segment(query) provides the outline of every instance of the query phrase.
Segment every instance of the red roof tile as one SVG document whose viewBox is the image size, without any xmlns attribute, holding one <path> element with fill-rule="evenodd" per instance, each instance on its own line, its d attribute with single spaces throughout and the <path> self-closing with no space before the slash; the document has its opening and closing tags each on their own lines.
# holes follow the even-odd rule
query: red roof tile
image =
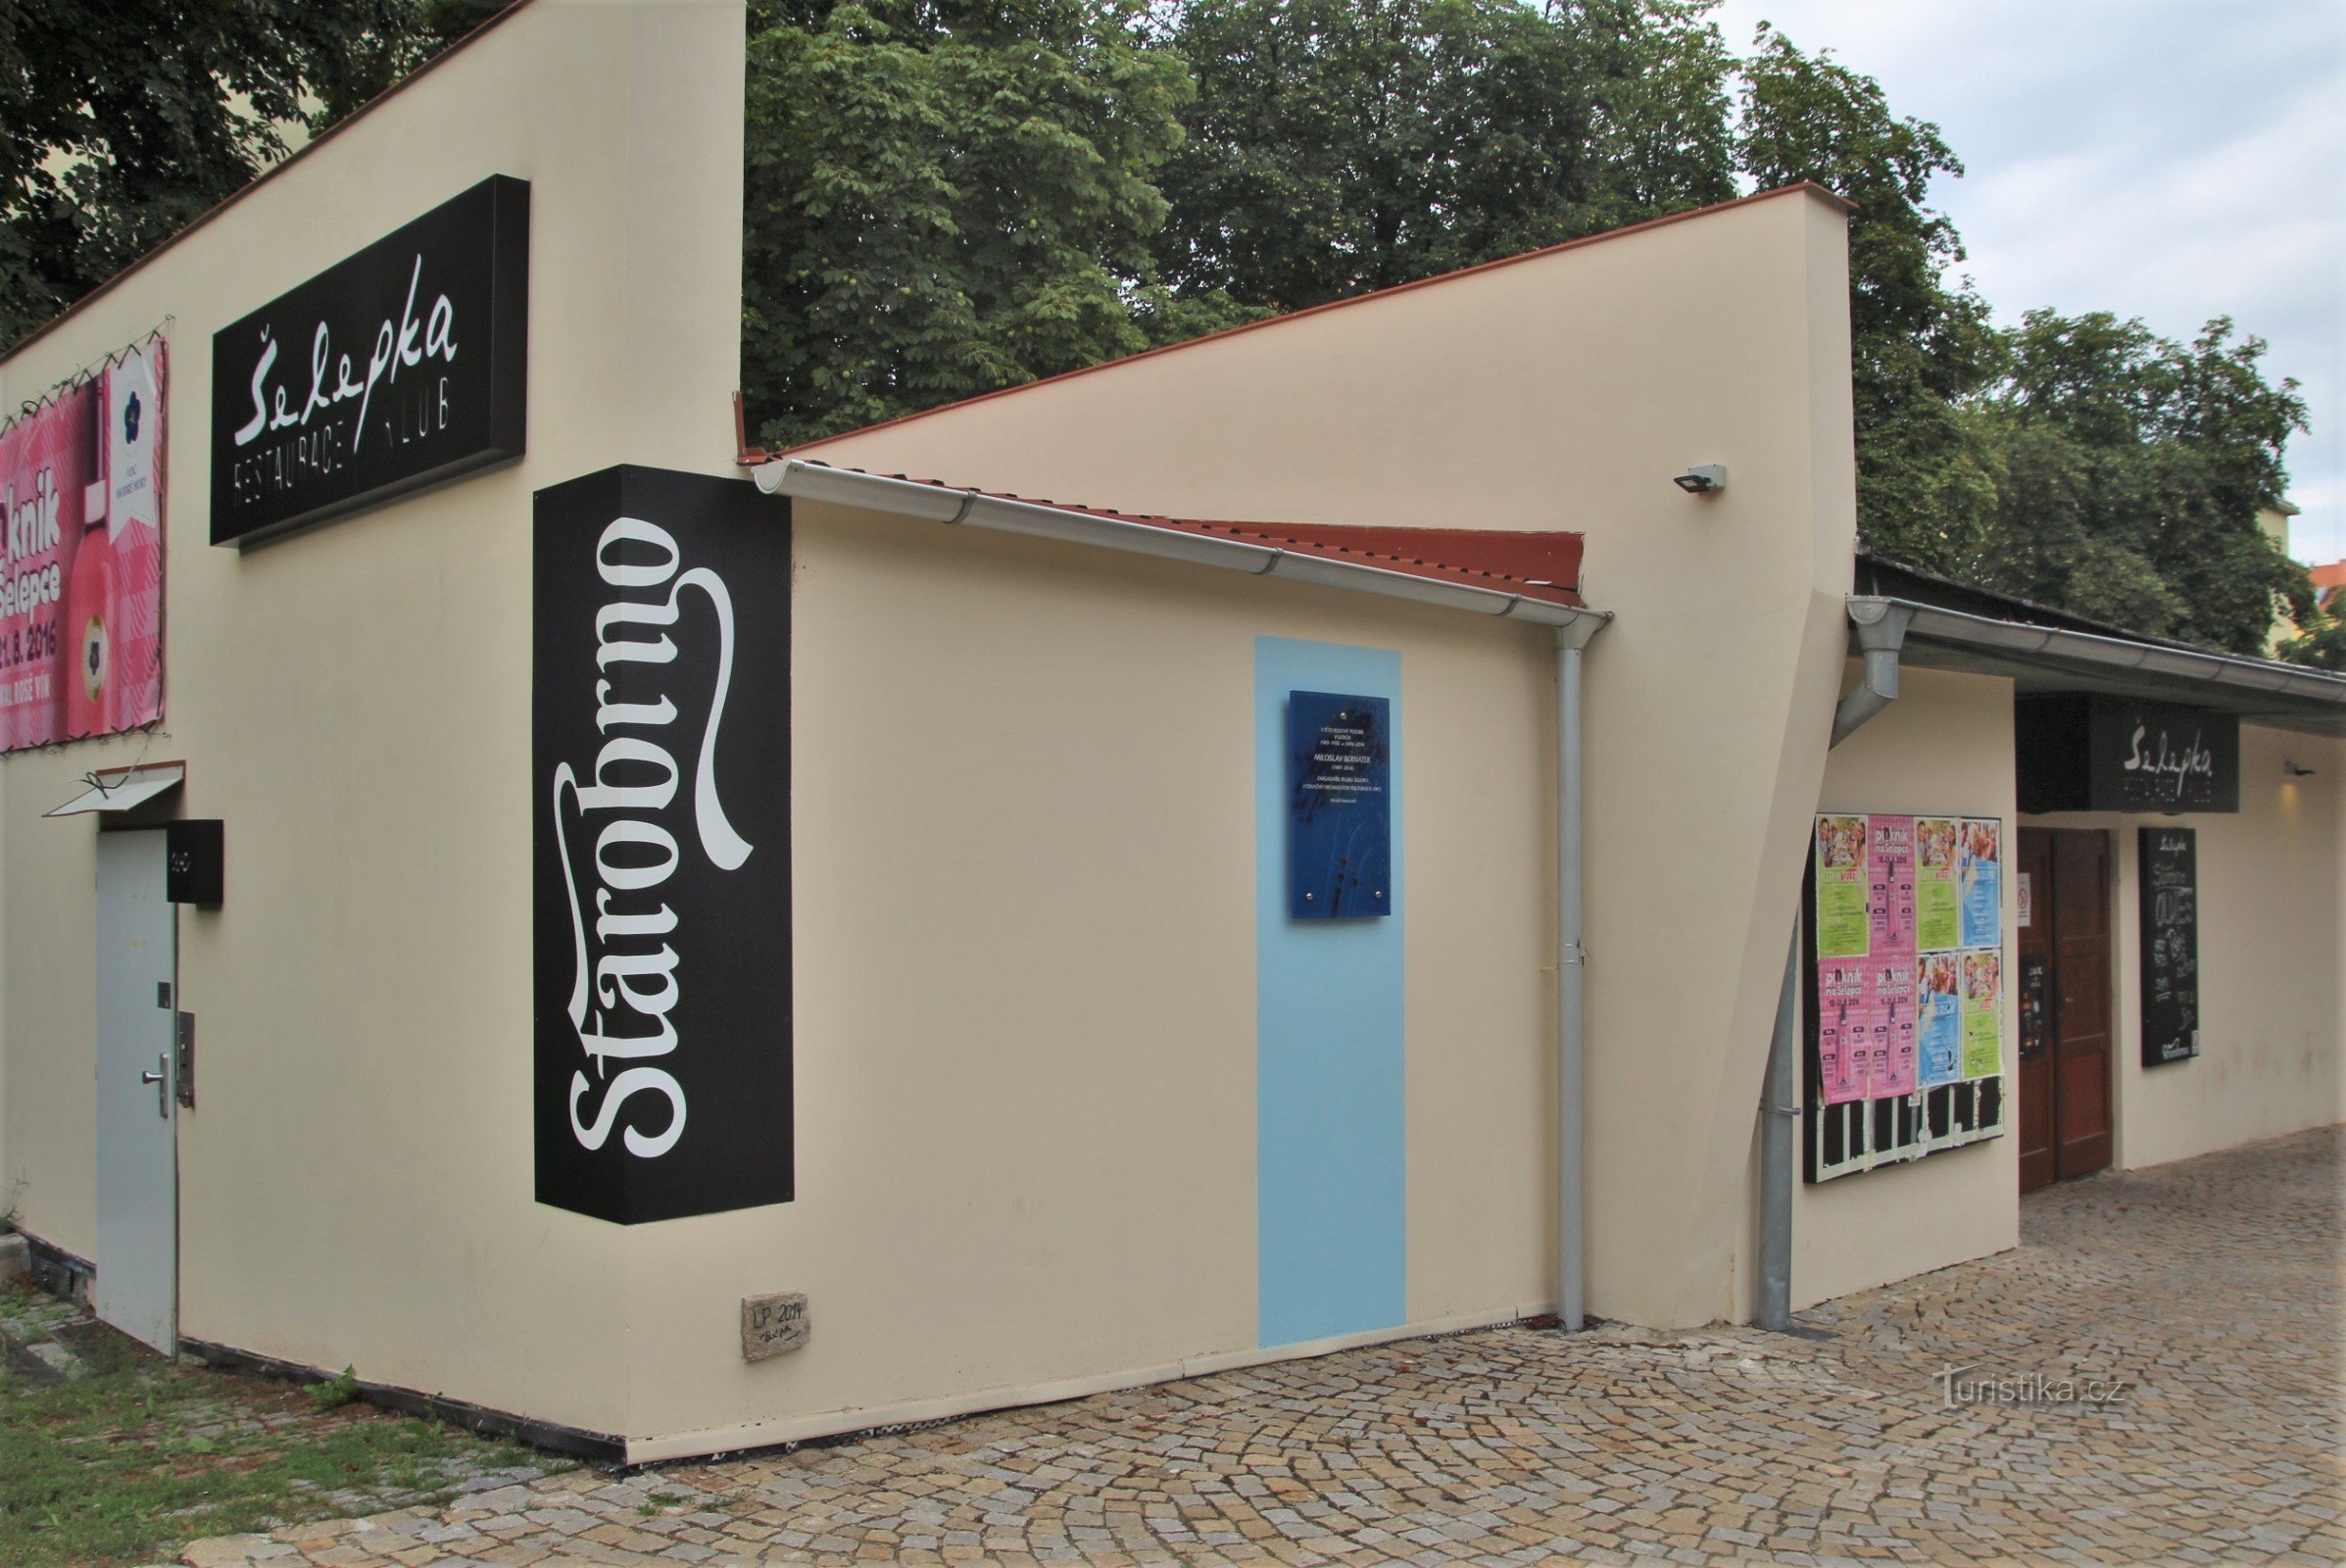
<svg viewBox="0 0 2346 1568">
<path fill-rule="evenodd" d="M 1127 523 L 1239 540 L 1324 559 L 1342 561 L 1577 608 L 1587 608 L 1578 591 L 1585 537 L 1578 532 L 1369 525 L 1330 525 L 1211 520 L 1142 514 L 1007 493 L 984 491 L 901 474 L 888 476 L 953 493 L 978 495 Z M 801 459 L 811 466 L 839 466 Z"/>
</svg>

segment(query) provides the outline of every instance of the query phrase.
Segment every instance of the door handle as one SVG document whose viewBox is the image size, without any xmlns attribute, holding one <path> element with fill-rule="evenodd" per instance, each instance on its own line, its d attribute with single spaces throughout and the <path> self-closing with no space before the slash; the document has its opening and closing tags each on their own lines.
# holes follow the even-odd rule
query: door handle
<svg viewBox="0 0 2346 1568">
<path fill-rule="evenodd" d="M 158 1089 L 158 1116 L 169 1121 L 170 1113 L 166 1067 L 167 1057 L 159 1054 L 156 1071 L 142 1071 L 140 1078 L 141 1085 L 152 1085 Z"/>
</svg>

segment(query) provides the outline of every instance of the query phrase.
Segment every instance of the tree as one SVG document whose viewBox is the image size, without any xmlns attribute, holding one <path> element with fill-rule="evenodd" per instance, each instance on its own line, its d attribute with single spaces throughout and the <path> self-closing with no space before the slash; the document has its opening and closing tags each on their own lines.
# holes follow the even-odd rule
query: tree
<svg viewBox="0 0 2346 1568">
<path fill-rule="evenodd" d="M 1965 254 L 1953 222 L 1926 204 L 1932 179 L 1964 172 L 1934 124 L 1893 116 L 1878 83 L 1822 54 L 1806 56 L 1782 33 L 1763 24 L 1742 68 L 1741 120 L 1735 147 L 1741 168 L 1763 188 L 1812 179 L 1856 204 L 1849 230 L 1853 391 L 1860 528 L 1876 549 L 1908 564 L 1960 576 L 1972 568 L 1981 547 L 1994 489 L 1985 459 L 1960 409 L 1995 381 L 2004 352 L 1984 303 L 1965 280 L 1948 277 Z"/>
<path fill-rule="evenodd" d="M 503 6 L 504 0 L 11 0 L 0 8 L 0 343 L 14 343 L 279 160 L 299 135 L 318 129 L 405 74 L 434 50 Z"/>
<path fill-rule="evenodd" d="M 2036 310 L 2010 336 L 2009 373 L 1969 417 L 1993 477 L 1994 501 L 1980 549 L 1965 565 L 1971 579 L 2142 631 L 2252 655 L 2263 654 L 2276 608 L 2311 613 L 2311 584 L 2263 530 L 2258 514 L 2286 488 L 2283 450 L 2291 433 L 2305 428 L 2305 406 L 2294 381 L 2267 382 L 2260 364 L 2267 346 L 2254 336 L 2234 343 L 2231 320 L 2219 317 L 2189 346 L 2159 338 L 2137 320 L 2121 321 L 2105 312 L 2071 318 Z"/>
<path fill-rule="evenodd" d="M 1182 114 L 1187 138 L 1159 177 L 1170 211 L 1155 251 L 1164 278 L 1182 296 L 1220 292 L 1247 307 L 1289 312 L 1733 196 L 1723 86 L 1730 60 L 1699 5 L 1677 0 L 1552 0 L 1542 11 L 1509 0 L 1193 0 L 1171 9 L 1160 37 L 1193 71 L 1197 94 Z"/>
<path fill-rule="evenodd" d="M 1178 57 L 1145 47 L 1138 0 L 782 0 L 752 8 L 745 270 L 745 377 L 766 442 L 785 445 L 1120 356 L 1149 345 L 1152 318 L 1207 327 L 1220 322 L 1178 310 L 1152 282 L 1148 243 L 1166 212 L 1151 175 L 1177 145 L 1189 81 Z"/>
<path fill-rule="evenodd" d="M 2346 595 L 2334 589 L 2298 618 L 2298 633 L 2282 643 L 2278 651 L 2281 659 L 2315 667 L 2346 672 Z"/>
</svg>

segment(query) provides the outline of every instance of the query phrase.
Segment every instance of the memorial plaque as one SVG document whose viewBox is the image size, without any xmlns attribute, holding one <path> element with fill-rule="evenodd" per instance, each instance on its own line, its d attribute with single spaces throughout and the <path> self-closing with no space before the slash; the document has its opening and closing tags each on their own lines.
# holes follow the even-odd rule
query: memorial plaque
<svg viewBox="0 0 2346 1568">
<path fill-rule="evenodd" d="M 2139 829 L 2139 911 L 2142 1063 L 2147 1067 L 2188 1059 L 2200 1054 L 2197 968 L 2196 834 L 2193 829 L 2162 826 Z"/>
<path fill-rule="evenodd" d="M 1291 691 L 1288 710 L 1289 914 L 1299 919 L 1377 917 L 1393 913 L 1393 894 L 1391 883 L 1391 745 L 1390 701 L 1379 697 Z"/>
</svg>

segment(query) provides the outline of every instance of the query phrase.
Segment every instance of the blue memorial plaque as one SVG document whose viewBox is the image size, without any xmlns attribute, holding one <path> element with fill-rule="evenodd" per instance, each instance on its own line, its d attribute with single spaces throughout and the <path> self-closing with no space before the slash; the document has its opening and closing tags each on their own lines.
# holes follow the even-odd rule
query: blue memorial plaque
<svg viewBox="0 0 2346 1568">
<path fill-rule="evenodd" d="M 1295 691 L 1289 694 L 1287 728 L 1289 803 L 1289 914 L 1299 919 L 1373 917 L 1392 913 L 1390 702 L 1385 698 Z"/>
</svg>

